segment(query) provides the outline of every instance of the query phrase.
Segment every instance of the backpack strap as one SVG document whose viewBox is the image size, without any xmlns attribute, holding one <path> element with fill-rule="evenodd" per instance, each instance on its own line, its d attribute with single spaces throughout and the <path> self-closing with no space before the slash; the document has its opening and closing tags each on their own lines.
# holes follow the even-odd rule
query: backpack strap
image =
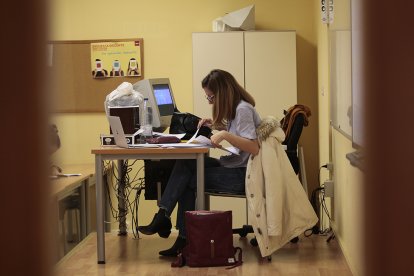
<svg viewBox="0 0 414 276">
<path fill-rule="evenodd" d="M 237 260 L 235 264 L 233 266 L 225 268 L 228 269 L 232 269 L 238 266 L 242 265 L 243 261 L 242 260 L 242 249 L 240 247 L 236 247 L 234 248 L 235 250 L 235 258 L 238 250 L 239 252 L 239 253 L 235 259 Z"/>
</svg>

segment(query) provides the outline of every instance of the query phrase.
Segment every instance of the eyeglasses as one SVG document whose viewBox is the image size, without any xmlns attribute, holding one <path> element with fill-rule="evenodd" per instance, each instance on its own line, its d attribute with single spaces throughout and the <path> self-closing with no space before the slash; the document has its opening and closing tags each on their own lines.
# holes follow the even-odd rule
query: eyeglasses
<svg viewBox="0 0 414 276">
<path fill-rule="evenodd" d="M 205 97 L 209 102 L 210 100 L 210 102 L 214 99 L 215 95 L 205 95 Z"/>
</svg>

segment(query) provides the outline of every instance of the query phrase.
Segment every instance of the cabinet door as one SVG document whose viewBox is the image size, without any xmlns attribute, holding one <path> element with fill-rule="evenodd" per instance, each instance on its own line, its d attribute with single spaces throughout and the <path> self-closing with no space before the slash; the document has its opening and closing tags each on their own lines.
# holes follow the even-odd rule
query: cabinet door
<svg viewBox="0 0 414 276">
<path fill-rule="evenodd" d="M 280 119 L 283 117 L 283 110 L 287 109 L 297 103 L 296 55 L 296 34 L 293 30 L 286 32 L 245 32 L 245 88 L 256 99 L 256 108 L 262 118 L 268 115 L 274 116 Z"/>
<path fill-rule="evenodd" d="M 203 118 L 211 118 L 211 106 L 205 98 L 205 94 L 201 86 L 201 82 L 206 75 L 213 69 L 221 69 L 230 72 L 243 87 L 244 83 L 244 60 L 243 37 L 243 32 L 227 32 L 223 33 L 193 33 L 192 39 L 193 47 L 193 82 L 194 114 Z"/>
</svg>

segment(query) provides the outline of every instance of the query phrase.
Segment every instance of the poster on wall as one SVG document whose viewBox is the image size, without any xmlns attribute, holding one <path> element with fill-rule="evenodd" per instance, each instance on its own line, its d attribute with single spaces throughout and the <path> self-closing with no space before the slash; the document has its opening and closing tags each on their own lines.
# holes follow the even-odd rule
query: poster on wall
<svg viewBox="0 0 414 276">
<path fill-rule="evenodd" d="M 142 75 L 142 39 L 139 40 L 106 42 L 91 43 L 91 69 L 93 78 L 123 77 L 141 77 Z"/>
</svg>

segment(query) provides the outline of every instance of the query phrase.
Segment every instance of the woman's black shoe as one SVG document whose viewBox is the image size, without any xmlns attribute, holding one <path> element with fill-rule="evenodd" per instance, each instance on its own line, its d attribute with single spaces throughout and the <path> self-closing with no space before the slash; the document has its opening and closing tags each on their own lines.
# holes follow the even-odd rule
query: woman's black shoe
<svg viewBox="0 0 414 276">
<path fill-rule="evenodd" d="M 166 216 L 165 211 L 164 209 L 159 209 L 158 213 L 154 215 L 154 217 L 152 221 L 149 225 L 145 226 L 140 226 L 136 229 L 140 232 L 147 235 L 152 235 L 156 233 L 158 233 L 160 237 L 164 238 L 168 238 L 171 232 L 172 225 L 170 219 Z"/>
<path fill-rule="evenodd" d="M 160 251 L 159 254 L 163 256 L 172 257 L 177 256 L 182 250 L 185 247 L 186 243 L 186 239 L 178 236 L 175 242 L 172 247 L 166 250 Z"/>
</svg>

